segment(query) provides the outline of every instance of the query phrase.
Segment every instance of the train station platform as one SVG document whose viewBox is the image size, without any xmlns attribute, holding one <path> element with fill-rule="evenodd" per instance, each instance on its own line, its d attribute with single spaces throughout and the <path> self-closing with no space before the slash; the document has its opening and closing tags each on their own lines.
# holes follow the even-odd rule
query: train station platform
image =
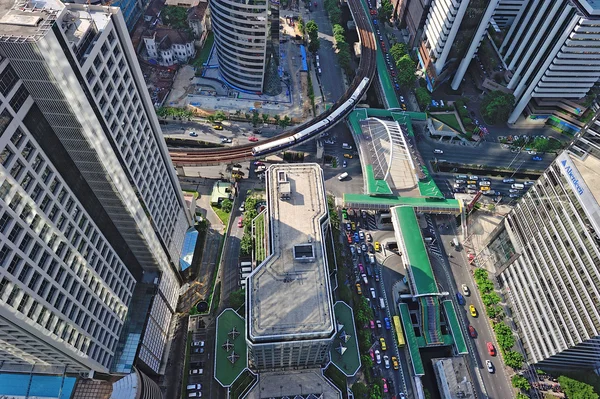
<svg viewBox="0 0 600 399">
<path fill-rule="evenodd" d="M 450 300 L 443 300 L 442 303 L 446 316 L 448 324 L 454 340 L 456 350 L 458 354 L 467 354 L 468 351 L 464 334 L 459 323 L 457 314 L 453 302 Z"/>
<path fill-rule="evenodd" d="M 404 331 L 411 359 L 411 363 L 413 367 L 413 371 L 415 375 L 421 376 L 425 374 L 424 368 L 420 354 L 419 347 L 412 323 L 408 306 L 405 302 L 398 305 L 400 312 Z"/>
</svg>

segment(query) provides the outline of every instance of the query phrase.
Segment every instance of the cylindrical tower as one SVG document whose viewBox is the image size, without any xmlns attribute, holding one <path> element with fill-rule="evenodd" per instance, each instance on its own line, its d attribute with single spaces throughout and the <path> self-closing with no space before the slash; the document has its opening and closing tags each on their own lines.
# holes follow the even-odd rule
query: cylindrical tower
<svg viewBox="0 0 600 399">
<path fill-rule="evenodd" d="M 210 6 L 220 73 L 227 83 L 237 89 L 249 92 L 262 93 L 264 80 L 269 29 L 268 2 L 264 0 L 210 0 Z"/>
</svg>

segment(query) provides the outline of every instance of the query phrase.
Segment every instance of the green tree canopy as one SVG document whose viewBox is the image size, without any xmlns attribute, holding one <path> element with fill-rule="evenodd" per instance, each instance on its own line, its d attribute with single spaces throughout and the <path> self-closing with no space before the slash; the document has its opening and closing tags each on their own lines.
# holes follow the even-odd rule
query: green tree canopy
<svg viewBox="0 0 600 399">
<path fill-rule="evenodd" d="M 595 393 L 593 387 L 583 382 L 578 381 L 574 379 L 569 378 L 565 376 L 558 377 L 558 381 L 566 395 L 570 399 L 598 399 L 599 395 Z"/>
<path fill-rule="evenodd" d="M 220 110 L 217 110 L 213 115 L 214 119 L 218 121 L 222 121 L 226 119 L 227 118 L 224 112 Z"/>
<path fill-rule="evenodd" d="M 416 79 L 415 70 L 416 72 L 416 65 L 414 61 L 410 57 L 407 53 L 396 62 L 398 70 L 398 83 L 402 86 L 407 88 L 411 88 L 414 86 Z"/>
<path fill-rule="evenodd" d="M 494 90 L 486 94 L 481 104 L 481 108 L 482 114 L 487 122 L 491 124 L 506 123 L 515 103 L 515 98 L 513 94 L 503 92 L 499 90 Z"/>
<path fill-rule="evenodd" d="M 511 329 L 503 322 L 495 324 L 493 328 L 497 338 L 498 344 L 501 348 L 505 350 L 509 350 L 513 347 L 515 343 L 515 339 Z"/>
<path fill-rule="evenodd" d="M 220 204 L 220 209 L 227 213 L 231 212 L 232 208 L 232 201 L 228 199 L 223 199 Z"/>
<path fill-rule="evenodd" d="M 339 36 L 344 36 L 345 32 L 344 28 L 340 25 L 338 24 L 334 24 L 333 27 L 333 33 L 334 37 Z"/>
<path fill-rule="evenodd" d="M 305 32 L 305 27 L 304 22 L 301 16 L 299 16 L 297 21 L 296 24 L 297 27 L 300 33 L 303 35 L 307 32 Z"/>
<path fill-rule="evenodd" d="M 522 376 L 517 374 L 513 376 L 511 380 L 513 387 L 524 390 L 525 391 L 529 391 L 531 387 L 528 381 L 525 377 Z"/>
<path fill-rule="evenodd" d="M 352 391 L 354 395 L 355 398 L 360 399 L 367 399 L 368 393 L 369 395 L 369 390 L 367 386 L 363 383 L 359 381 L 359 382 L 354 383 L 352 386 Z M 372 364 L 371 358 L 368 356 L 365 357 L 369 359 L 370 360 Z M 365 365 L 365 363 L 363 360 L 363 365 Z"/>
<path fill-rule="evenodd" d="M 389 53 L 392 57 L 395 62 L 399 61 L 404 55 L 407 55 L 407 51 L 406 46 L 404 43 L 396 43 L 390 47 Z"/>
<path fill-rule="evenodd" d="M 519 369 L 521 368 L 524 361 L 524 358 L 522 354 L 518 352 L 514 351 L 506 351 L 504 354 L 505 365 L 514 369 Z"/>
<path fill-rule="evenodd" d="M 488 279 L 488 273 L 485 269 L 481 268 L 479 268 L 475 270 L 474 275 L 475 281 L 478 282 L 479 280 Z"/>
<path fill-rule="evenodd" d="M 490 306 L 486 306 L 486 311 L 489 317 L 493 319 L 498 318 L 502 313 L 502 309 L 500 306 L 496 305 L 488 305 Z"/>
<path fill-rule="evenodd" d="M 382 390 L 379 384 L 376 384 L 372 385 L 369 397 L 369 399 L 381 399 L 382 397 Z"/>
<path fill-rule="evenodd" d="M 305 24 L 305 30 L 311 40 L 317 39 L 318 37 L 318 26 L 315 21 L 311 20 Z"/>
<path fill-rule="evenodd" d="M 389 22 L 392 16 L 394 6 L 392 5 L 390 0 L 382 0 L 381 5 L 378 11 L 378 17 L 380 18 L 381 22 Z"/>
<path fill-rule="evenodd" d="M 499 303 L 501 299 L 497 293 L 493 292 L 489 292 L 482 295 L 482 301 L 486 306 L 490 305 L 494 305 Z"/>
<path fill-rule="evenodd" d="M 167 6 L 162 9 L 161 14 L 161 19 L 164 24 L 176 29 L 180 29 L 184 30 L 189 29 L 187 22 L 187 9 L 183 7 L 175 6 Z"/>
<path fill-rule="evenodd" d="M 245 291 L 242 289 L 240 289 L 235 291 L 231 292 L 228 300 L 229 304 L 230 307 L 236 310 L 240 308 L 244 305 L 245 301 Z M 243 307 L 241 310 L 243 311 Z"/>
<path fill-rule="evenodd" d="M 246 234 L 245 233 L 240 241 L 240 250 L 243 255 L 250 255 L 252 251 L 252 239 L 250 235 Z"/>
<path fill-rule="evenodd" d="M 428 90 L 424 88 L 420 87 L 416 89 L 415 93 L 417 101 L 422 110 L 426 110 L 424 109 L 430 104 L 432 99 L 430 94 Z"/>
</svg>

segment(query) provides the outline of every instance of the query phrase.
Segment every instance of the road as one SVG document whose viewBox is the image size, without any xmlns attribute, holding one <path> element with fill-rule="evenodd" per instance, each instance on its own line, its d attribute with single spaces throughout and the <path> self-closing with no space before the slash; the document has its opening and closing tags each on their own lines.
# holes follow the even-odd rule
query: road
<svg viewBox="0 0 600 399">
<path fill-rule="evenodd" d="M 410 375 L 404 351 L 398 349 L 392 330 L 385 329 L 385 318 L 391 319 L 395 312 L 393 308 L 392 287 L 397 281 L 401 279 L 402 275 L 389 268 L 385 267 L 378 263 L 374 265 L 369 264 L 368 256 L 356 254 L 353 258 L 353 268 L 356 282 L 361 284 L 363 296 L 368 299 L 374 314 L 374 328 L 371 333 L 372 351 L 378 350 L 381 355 L 381 363 L 374 366 L 373 371 L 375 377 L 379 379 L 385 378 L 389 387 L 390 395 L 408 391 L 410 398 Z M 362 230 L 365 234 L 370 233 L 373 239 L 369 242 L 366 235 L 365 240 L 360 242 L 367 245 L 394 234 L 393 232 L 377 230 L 374 213 L 368 213 L 366 220 L 358 215 L 349 215 L 350 220 L 355 222 L 357 229 Z M 394 370 L 392 366 L 387 370 L 384 365 L 383 356 L 388 356 L 391 365 L 392 355 L 399 359 L 400 370 Z M 361 277 L 361 267 L 367 275 L 367 285 Z M 383 351 L 380 342 L 382 336 L 385 341 L 387 350 Z M 384 299 L 386 305 L 384 309 L 379 306 L 380 298 Z M 375 253 L 379 261 L 384 258 L 384 253 Z M 379 275 L 379 281 L 376 281 L 375 274 Z M 380 323 L 383 328 L 377 328 Z M 360 328 L 365 326 L 357 326 Z"/>
<path fill-rule="evenodd" d="M 478 389 L 478 395 L 482 394 L 492 399 L 500 399 L 514 397 L 514 391 L 505 372 L 501 358 L 497 356 L 490 356 L 487 347 L 487 342 L 492 342 L 498 352 L 498 346 L 489 321 L 485 313 L 485 308 L 478 292 L 471 273 L 473 269 L 468 263 L 465 250 L 457 251 L 449 244 L 455 236 L 461 238 L 453 219 L 443 216 L 439 216 L 433 219 L 429 218 L 428 223 L 429 235 L 436 238 L 430 246 L 430 253 L 435 274 L 438 282 L 442 288 L 450 293 L 457 309 L 458 316 L 469 347 L 469 366 L 471 370 L 471 374 Z M 470 295 L 465 297 L 467 303 L 461 306 L 457 302 L 455 293 L 461 291 L 462 284 L 466 284 L 470 291 Z M 484 362 L 489 359 L 495 367 L 495 373 L 488 373 Z M 473 326 L 477 333 L 477 338 L 471 338 L 467 330 L 469 325 Z M 468 310 L 471 303 L 477 309 L 478 317 L 472 317 Z M 439 250 L 431 249 L 438 246 Z M 448 258 L 448 254 L 453 257 Z M 482 381 L 484 386 L 480 386 Z"/>
<path fill-rule="evenodd" d="M 231 139 L 233 143 L 224 145 L 231 146 L 242 145 L 251 142 L 247 139 L 253 135 L 260 139 L 271 137 L 281 133 L 282 129 L 271 125 L 265 128 L 261 123 L 259 128 L 261 133 L 256 136 L 253 132 L 254 128 L 250 122 L 236 122 L 224 121 L 223 124 L 224 130 L 216 130 L 212 128 L 213 124 L 200 120 L 193 120 L 191 121 L 169 121 L 169 125 L 160 125 L 165 137 L 181 138 L 216 143 L 221 143 L 221 138 L 224 137 Z M 190 136 L 190 132 L 194 132 L 199 136 L 195 137 Z"/>
</svg>

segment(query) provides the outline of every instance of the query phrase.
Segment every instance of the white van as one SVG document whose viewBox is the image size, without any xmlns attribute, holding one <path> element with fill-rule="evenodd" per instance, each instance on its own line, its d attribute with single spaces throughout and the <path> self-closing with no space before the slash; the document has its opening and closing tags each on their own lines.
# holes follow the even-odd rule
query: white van
<svg viewBox="0 0 600 399">
<path fill-rule="evenodd" d="M 511 187 L 513 189 L 524 189 L 524 185 L 520 183 L 514 183 L 516 184 L 512 184 Z"/>
<path fill-rule="evenodd" d="M 338 176 L 338 180 L 342 181 L 343 180 L 345 179 L 350 175 L 346 172 L 342 173 L 342 174 Z"/>
<path fill-rule="evenodd" d="M 381 309 L 385 309 L 386 308 L 384 298 L 380 297 L 379 296 L 379 301 L 380 307 Z"/>
<path fill-rule="evenodd" d="M 347 143 L 342 143 L 342 148 L 346 150 L 351 150 L 353 147 Z"/>
</svg>

